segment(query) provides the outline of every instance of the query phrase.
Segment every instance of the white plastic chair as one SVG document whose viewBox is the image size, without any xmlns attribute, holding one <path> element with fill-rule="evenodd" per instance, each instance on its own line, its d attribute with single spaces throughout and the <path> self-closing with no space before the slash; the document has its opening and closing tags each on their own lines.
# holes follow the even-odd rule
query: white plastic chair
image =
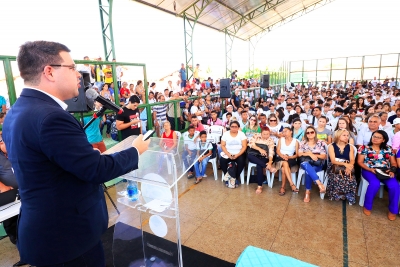
<svg viewBox="0 0 400 267">
<path fill-rule="evenodd" d="M 209 159 L 208 163 L 211 163 L 212 165 L 214 175 L 214 179 L 216 180 L 218 179 L 218 175 L 217 173 L 218 169 L 217 164 L 217 155 L 215 158 Z M 215 144 L 216 143 L 213 135 L 211 134 L 209 134 L 208 137 L 211 137 L 206 140 L 208 141 Z"/>
<path fill-rule="evenodd" d="M 258 165 L 249 161 L 247 169 L 247 185 L 249 185 L 250 175 L 254 175 L 254 168 L 258 167 L 256 166 Z M 266 173 L 268 185 L 269 186 L 271 178 L 271 174 L 267 169 Z"/>
<path fill-rule="evenodd" d="M 359 201 L 359 205 L 363 207 L 364 205 L 365 197 L 366 193 L 369 183 L 361 174 L 361 180 L 359 185 L 358 196 L 360 197 Z M 380 183 L 379 198 L 383 198 L 383 191 L 384 185 L 381 181 Z"/>
<path fill-rule="evenodd" d="M 209 132 L 209 128 L 211 127 L 207 125 L 203 125 L 204 129 L 208 134 Z"/>
<path fill-rule="evenodd" d="M 271 189 L 273 186 L 275 176 L 275 173 L 270 173 L 268 170 L 267 173 L 268 185 Z M 291 173 L 291 177 L 293 181 L 293 184 L 297 185 L 296 184 L 296 172 L 292 172 L 294 173 Z M 280 168 L 279 173 L 279 181 L 282 181 L 282 172 Z M 269 178 L 268 176 L 269 173 Z"/>
<path fill-rule="evenodd" d="M 224 127 L 219 125 L 213 125 L 209 127 L 209 133 L 213 134 L 217 134 L 221 136 L 223 135 L 224 131 Z"/>
</svg>

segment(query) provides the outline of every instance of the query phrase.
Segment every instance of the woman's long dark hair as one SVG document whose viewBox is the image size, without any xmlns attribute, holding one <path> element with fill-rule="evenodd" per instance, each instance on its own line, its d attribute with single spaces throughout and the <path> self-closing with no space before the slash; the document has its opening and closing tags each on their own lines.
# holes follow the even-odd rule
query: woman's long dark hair
<svg viewBox="0 0 400 267">
<path fill-rule="evenodd" d="M 389 139 L 388 134 L 383 130 L 378 130 L 374 131 L 371 135 L 370 142 L 369 140 L 368 146 L 372 146 L 373 145 L 372 142 L 372 136 L 376 133 L 378 133 L 382 135 L 384 139 L 384 141 L 380 144 L 380 148 L 381 150 L 386 148 L 387 147 L 387 143 Z"/>
<path fill-rule="evenodd" d="M 365 109 L 365 102 L 364 98 L 360 98 L 362 97 L 358 98 L 356 102 L 357 106 L 357 109 Z M 363 101 L 362 105 L 359 104 L 359 100 L 362 99 Z"/>
<path fill-rule="evenodd" d="M 298 120 L 299 121 L 301 121 L 299 115 L 297 113 L 293 113 L 295 114 L 289 115 L 288 122 L 289 124 L 293 124 L 294 122 Z"/>
</svg>

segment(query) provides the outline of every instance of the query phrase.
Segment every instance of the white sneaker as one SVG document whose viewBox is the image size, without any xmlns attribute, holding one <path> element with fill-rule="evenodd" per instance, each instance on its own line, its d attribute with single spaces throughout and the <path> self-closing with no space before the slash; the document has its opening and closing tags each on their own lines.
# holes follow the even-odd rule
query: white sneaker
<svg viewBox="0 0 400 267">
<path fill-rule="evenodd" d="M 207 176 L 207 174 L 205 174 L 204 173 L 203 178 L 206 178 Z"/>
</svg>

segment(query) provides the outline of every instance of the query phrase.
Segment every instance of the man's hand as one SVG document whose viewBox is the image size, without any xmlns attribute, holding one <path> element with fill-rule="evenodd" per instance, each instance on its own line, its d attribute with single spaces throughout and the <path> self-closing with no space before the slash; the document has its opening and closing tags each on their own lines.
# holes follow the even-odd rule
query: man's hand
<svg viewBox="0 0 400 267">
<path fill-rule="evenodd" d="M 143 140 L 143 135 L 141 134 L 132 142 L 132 146 L 136 148 L 138 151 L 139 155 L 140 155 L 147 150 L 151 140 L 150 137 L 148 140 L 144 141 Z"/>
</svg>

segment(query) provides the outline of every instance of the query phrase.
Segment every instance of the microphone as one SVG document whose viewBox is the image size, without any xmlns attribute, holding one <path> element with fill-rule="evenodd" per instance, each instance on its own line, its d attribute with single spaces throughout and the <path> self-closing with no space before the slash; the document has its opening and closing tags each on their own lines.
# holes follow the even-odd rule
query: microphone
<svg viewBox="0 0 400 267">
<path fill-rule="evenodd" d="M 97 91 L 91 88 L 87 90 L 86 91 L 86 98 L 89 100 L 93 101 L 97 101 L 107 108 L 112 110 L 118 114 L 119 114 L 123 113 L 123 109 L 112 102 L 106 99 L 102 96 L 96 92 Z"/>
</svg>

